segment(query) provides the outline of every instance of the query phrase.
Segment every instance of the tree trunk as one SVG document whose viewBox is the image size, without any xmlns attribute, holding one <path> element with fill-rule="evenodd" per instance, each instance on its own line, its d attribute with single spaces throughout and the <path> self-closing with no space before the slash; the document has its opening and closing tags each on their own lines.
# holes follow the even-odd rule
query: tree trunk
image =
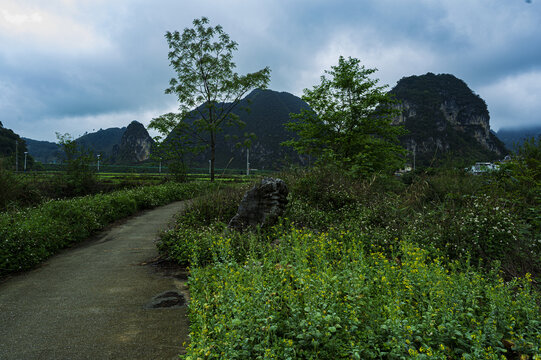
<svg viewBox="0 0 541 360">
<path fill-rule="evenodd" d="M 215 134 L 212 130 L 211 132 L 211 141 L 210 145 L 211 149 L 211 169 L 210 178 L 211 182 L 214 182 L 215 176 L 215 145 L 216 147 L 215 140 Z"/>
</svg>

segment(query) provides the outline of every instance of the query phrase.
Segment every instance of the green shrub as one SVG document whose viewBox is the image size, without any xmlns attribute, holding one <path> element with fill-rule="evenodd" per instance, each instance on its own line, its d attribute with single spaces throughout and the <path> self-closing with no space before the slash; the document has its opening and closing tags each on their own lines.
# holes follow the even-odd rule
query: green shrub
<svg viewBox="0 0 541 360">
<path fill-rule="evenodd" d="M 24 192 L 23 186 L 18 176 L 14 173 L 10 171 L 3 168 L 2 164 L 2 160 L 0 158 L 0 209 L 4 209 L 11 203 L 15 202 Z"/>
<path fill-rule="evenodd" d="M 161 253 L 165 254 L 179 263 L 186 266 L 190 264 L 206 264 L 212 261 L 212 252 L 221 247 L 220 238 L 215 238 L 210 234 L 226 232 L 226 225 L 235 214 L 248 185 L 222 187 L 211 193 L 194 199 L 189 209 L 182 213 L 177 220 L 175 228 L 165 231 L 161 236 L 157 245 Z M 240 249 L 247 247 L 244 243 L 245 237 L 238 235 L 232 237 L 238 252 L 237 257 L 241 258 L 246 253 Z"/>
<path fill-rule="evenodd" d="M 530 278 L 505 283 L 494 273 L 484 275 L 466 266 L 455 264 L 447 268 L 439 258 L 431 259 L 428 253 L 412 244 L 403 241 L 394 252 L 395 259 L 389 259 L 378 251 L 364 255 L 363 247 L 352 234 L 342 231 L 321 233 L 293 229 L 282 232 L 279 247 L 268 247 L 265 255 L 239 262 L 228 256 L 232 242 L 225 238 L 219 244 L 213 257 L 219 260 L 210 266 L 192 268 L 190 280 L 191 301 L 190 305 L 191 339 L 186 359 L 257 359 L 261 358 L 292 359 L 389 359 L 434 357 L 440 359 L 499 359 L 508 352 L 503 343 L 513 344 L 512 353 L 531 357 L 541 352 L 541 318 L 538 305 L 539 295 L 531 289 Z"/>
<path fill-rule="evenodd" d="M 287 172 L 279 175 L 288 185 L 290 189 L 290 193 L 294 194 L 294 198 L 302 201 L 320 210 L 329 212 L 336 211 L 348 206 L 359 203 L 368 205 L 380 201 L 382 197 L 390 193 L 397 193 L 403 190 L 404 186 L 400 181 L 395 178 L 384 175 L 374 174 L 369 178 L 358 179 L 347 174 L 342 170 L 331 165 L 332 166 L 318 167 L 308 170 L 302 170 L 298 169 L 292 172 Z"/>
</svg>

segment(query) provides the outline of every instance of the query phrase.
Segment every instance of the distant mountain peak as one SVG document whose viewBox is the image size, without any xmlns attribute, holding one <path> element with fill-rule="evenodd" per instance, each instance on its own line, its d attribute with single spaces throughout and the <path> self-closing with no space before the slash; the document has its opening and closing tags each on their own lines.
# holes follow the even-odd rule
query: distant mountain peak
<svg viewBox="0 0 541 360">
<path fill-rule="evenodd" d="M 150 136 L 144 125 L 134 119 L 128 126 L 121 139 L 120 144 L 114 146 L 113 151 L 113 161 L 117 163 L 135 163 L 147 160 L 150 156 L 150 152 L 154 141 Z"/>
<path fill-rule="evenodd" d="M 424 75 L 403 77 L 390 92 L 401 104 L 402 113 L 394 122 L 404 124 L 410 133 L 403 137 L 403 142 L 410 152 L 416 152 L 423 164 L 428 165 L 436 155 L 440 157 L 449 154 L 471 161 L 482 161 L 502 158 L 508 152 L 504 145 L 490 130 L 490 117 L 485 101 L 471 90 L 464 81 L 450 74 L 438 74 L 428 73 Z"/>
<path fill-rule="evenodd" d="M 113 147 L 120 143 L 122 136 L 126 130 L 126 127 L 119 128 L 115 127 L 116 128 L 100 129 L 96 132 L 86 133 L 75 140 L 75 142 L 84 148 L 90 150 L 95 154 L 101 154 L 104 161 L 112 156 Z M 54 163 L 60 160 L 60 156 L 61 150 L 58 144 L 46 141 L 40 141 L 29 139 L 27 141 L 29 152 L 37 160 L 43 163 Z"/>
</svg>

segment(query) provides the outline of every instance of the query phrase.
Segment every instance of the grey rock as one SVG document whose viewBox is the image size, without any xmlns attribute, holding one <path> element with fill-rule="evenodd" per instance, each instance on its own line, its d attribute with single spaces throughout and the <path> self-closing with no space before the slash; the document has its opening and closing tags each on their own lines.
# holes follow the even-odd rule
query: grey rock
<svg viewBox="0 0 541 360">
<path fill-rule="evenodd" d="M 175 308 L 182 307 L 186 305 L 186 301 L 183 295 L 175 290 L 167 291 L 160 294 L 154 297 L 149 303 L 144 306 L 144 308 L 149 309 L 171 308 Z"/>
<path fill-rule="evenodd" d="M 263 178 L 261 183 L 255 186 L 245 194 L 240 204 L 236 215 L 230 220 L 228 228 L 241 231 L 248 228 L 265 227 L 275 225 L 279 218 L 283 213 L 287 204 L 288 189 L 286 184 L 283 180 L 275 178 Z"/>
<path fill-rule="evenodd" d="M 132 121 L 128 126 L 121 139 L 121 142 L 113 147 L 113 162 L 120 164 L 125 164 L 136 163 L 147 160 L 150 156 L 151 149 L 154 141 L 150 136 L 144 126 L 144 125 L 136 121 Z"/>
</svg>

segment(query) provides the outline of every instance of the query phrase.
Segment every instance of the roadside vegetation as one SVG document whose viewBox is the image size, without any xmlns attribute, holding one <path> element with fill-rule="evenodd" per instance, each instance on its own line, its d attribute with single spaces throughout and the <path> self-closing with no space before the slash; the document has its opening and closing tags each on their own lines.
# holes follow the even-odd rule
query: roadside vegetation
<svg viewBox="0 0 541 360">
<path fill-rule="evenodd" d="M 42 262 L 59 250 L 82 240 L 116 220 L 129 216 L 141 210 L 167 204 L 174 201 L 192 198 L 208 190 L 213 186 L 209 183 L 196 182 L 180 184 L 171 182 L 162 185 L 146 186 L 123 190 L 105 194 L 99 194 L 60 200 L 49 200 L 34 207 L 18 208 L 0 213 L 0 276 L 13 272 L 29 269 Z"/>
<path fill-rule="evenodd" d="M 362 180 L 352 178 L 331 167 L 289 171 L 280 175 L 291 189 L 287 211 L 280 224 L 272 228 L 241 234 L 227 230 L 226 224 L 234 214 L 246 188 L 227 188 L 195 202 L 193 207 L 178 218 L 176 228 L 164 233 L 159 244 L 160 251 L 190 269 L 190 302 L 191 342 L 187 349 L 186 359 L 401 359 L 405 358 L 474 359 L 538 359 L 541 352 L 541 314 L 540 310 L 541 250 L 539 223 L 540 204 L 529 185 L 530 175 L 522 179 L 522 160 L 506 164 L 499 173 L 477 176 L 450 169 L 430 170 L 399 179 L 376 175 Z"/>
<path fill-rule="evenodd" d="M 60 172 L 50 173 L 40 172 L 16 173 L 4 169 L 0 169 L 0 211 L 4 211 L 24 207 L 35 206 L 47 201 L 55 199 L 66 199 L 78 196 L 91 195 L 101 193 L 105 193 L 142 186 L 163 184 L 170 180 L 165 176 L 155 176 L 144 174 L 105 174 L 101 173 L 96 175 L 96 180 L 84 186 L 75 187 L 65 180 L 65 172 Z"/>
</svg>

